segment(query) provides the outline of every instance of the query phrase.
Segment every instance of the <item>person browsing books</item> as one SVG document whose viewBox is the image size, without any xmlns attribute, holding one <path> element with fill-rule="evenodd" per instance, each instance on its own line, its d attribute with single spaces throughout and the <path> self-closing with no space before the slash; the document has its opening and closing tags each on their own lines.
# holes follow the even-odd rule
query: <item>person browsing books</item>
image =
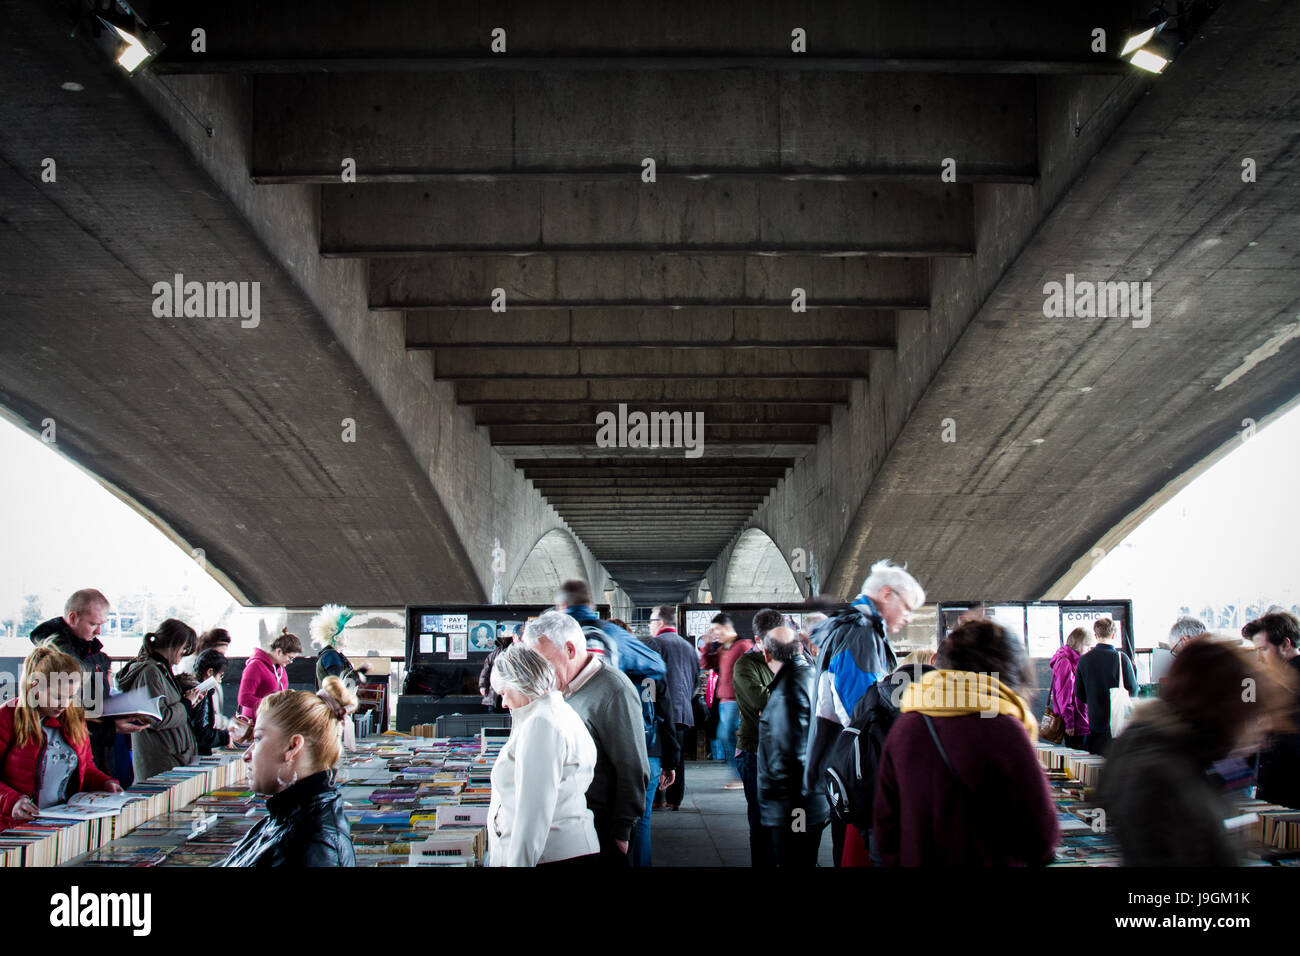
<svg viewBox="0 0 1300 956">
<path fill-rule="evenodd" d="M 184 694 L 172 670 L 186 652 L 197 644 L 197 636 L 192 628 L 178 619 L 167 619 L 153 632 L 146 634 L 136 658 L 128 662 L 117 676 L 118 687 L 125 692 L 141 687 L 151 697 L 162 697 L 159 706 L 160 720 L 134 737 L 132 755 L 135 779 L 142 782 L 156 775 L 193 761 L 197 755 L 197 745 L 190 727 L 185 699 L 196 706 L 203 695 L 196 689 Z"/>
<path fill-rule="evenodd" d="M 246 662 L 241 678 L 237 699 L 240 715 L 251 722 L 255 721 L 261 699 L 270 694 L 288 689 L 287 665 L 303 653 L 300 639 L 285 628 L 275 639 L 268 650 L 256 649 Z"/>
<path fill-rule="evenodd" d="M 358 704 L 355 694 L 337 677 L 328 676 L 318 692 L 280 690 L 261 699 L 254 724 L 252 745 L 244 755 L 252 789 L 267 796 L 267 816 L 251 829 L 221 865 L 228 867 L 354 867 L 355 859 L 343 798 L 332 777 L 342 753 L 342 728 Z"/>
<path fill-rule="evenodd" d="M 555 670 L 558 689 L 583 721 L 596 746 L 597 756 L 593 780 L 586 793 L 587 807 L 592 811 L 603 864 L 616 868 L 627 867 L 630 836 L 634 824 L 643 816 L 649 771 L 640 695 L 625 674 L 588 650 L 587 639 L 577 621 L 563 612 L 549 611 L 526 623 L 523 644 L 544 656 Z"/>
<path fill-rule="evenodd" d="M 185 698 L 190 726 L 200 755 L 210 755 L 214 749 L 229 746 L 231 733 L 223 725 L 224 719 L 217 709 L 217 689 L 227 666 L 227 658 L 218 650 L 208 650 L 199 655 L 196 662 L 194 675 L 182 674 L 179 679 L 190 678 L 201 692 L 197 703 L 191 703 L 191 698 L 188 694 Z M 205 691 L 204 684 L 210 685 Z"/>
<path fill-rule="evenodd" d="M 24 661 L 18 695 L 0 706 L 0 827 L 1 831 L 34 819 L 42 808 L 65 802 L 71 795 L 88 790 L 121 792 L 120 783 L 95 767 L 85 716 L 79 700 L 82 672 L 77 660 L 49 645 L 36 647 Z"/>
<path fill-rule="evenodd" d="M 556 687 L 556 673 L 544 656 L 526 646 L 511 644 L 498 655 L 491 675 L 492 686 L 512 713 L 512 731 L 492 769 L 491 799 L 488 816 L 489 866 L 581 865 L 599 864 L 600 845 L 585 795 L 593 779 L 597 755 L 596 746 L 585 724 Z"/>
<path fill-rule="evenodd" d="M 108 618 L 110 603 L 105 595 L 97 589 L 88 588 L 76 591 L 66 601 L 63 615 L 43 622 L 31 632 L 30 639 L 33 645 L 48 644 L 75 659 L 86 676 L 82 693 L 93 700 L 103 701 L 107 698 L 112 662 L 98 637 Z M 117 769 L 114 758 L 117 734 L 134 734 L 147 728 L 148 721 L 125 718 L 111 719 L 96 719 L 92 716 L 87 726 L 95 764 L 104 774 L 115 775 Z"/>
<path fill-rule="evenodd" d="M 956 627 L 939 645 L 933 670 L 902 687 L 900 713 L 887 734 L 878 765 L 871 829 L 873 861 L 886 866 L 1033 866 L 1051 863 L 1060 834 L 1057 812 L 1047 780 L 1033 746 L 1037 733 L 1036 721 L 1021 694 L 1032 673 L 1023 643 L 991 620 L 972 619 Z"/>
</svg>

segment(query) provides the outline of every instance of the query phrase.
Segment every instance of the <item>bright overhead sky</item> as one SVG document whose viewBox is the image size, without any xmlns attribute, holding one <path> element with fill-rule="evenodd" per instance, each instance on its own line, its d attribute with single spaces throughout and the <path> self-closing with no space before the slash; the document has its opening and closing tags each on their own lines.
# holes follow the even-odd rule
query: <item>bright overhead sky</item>
<svg viewBox="0 0 1300 956">
<path fill-rule="evenodd" d="M 1133 598 L 1135 609 L 1135 633 L 1140 646 L 1154 645 L 1185 605 L 1196 615 L 1211 607 L 1222 620 L 1206 621 L 1210 626 L 1228 626 L 1233 605 L 1239 617 L 1248 605 L 1300 605 L 1300 497 L 1296 492 L 1300 463 L 1300 405 L 1262 429 L 1185 488 L 1094 567 L 1069 597 Z M 192 592 L 202 619 L 195 626 L 206 627 L 231 604 L 231 596 L 186 553 L 124 503 L 42 441 L 0 418 L 0 527 L 4 543 L 0 555 L 0 618 L 19 614 L 25 594 L 39 594 L 47 617 L 59 613 L 66 595 L 81 587 L 96 586 L 114 599 L 120 595 L 151 592 L 162 597 Z"/>
</svg>

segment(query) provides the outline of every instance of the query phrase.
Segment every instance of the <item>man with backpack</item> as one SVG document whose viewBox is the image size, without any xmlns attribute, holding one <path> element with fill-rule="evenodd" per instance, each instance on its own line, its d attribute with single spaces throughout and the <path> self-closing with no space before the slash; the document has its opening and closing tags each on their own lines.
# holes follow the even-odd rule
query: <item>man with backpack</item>
<svg viewBox="0 0 1300 956">
<path fill-rule="evenodd" d="M 841 607 L 814 630 L 810 640 L 819 647 L 814 704 L 814 724 L 809 734 L 806 767 L 806 785 L 811 792 L 827 797 L 823 776 L 829 751 L 845 727 L 864 693 L 879 679 L 895 670 L 898 661 L 887 637 L 901 630 L 925 599 L 925 591 L 905 569 L 885 560 L 875 563 L 859 594 L 850 605 Z M 846 825 L 833 819 L 831 829 L 835 866 L 841 865 Z"/>
<path fill-rule="evenodd" d="M 880 759 L 889 730 L 901 712 L 900 703 L 904 688 L 935 668 L 930 663 L 906 664 L 874 684 L 861 696 L 849 725 L 841 733 L 829 753 L 824 774 L 833 819 L 845 828 L 843 857 L 836 865 L 851 867 L 869 866 L 873 802 Z"/>
</svg>

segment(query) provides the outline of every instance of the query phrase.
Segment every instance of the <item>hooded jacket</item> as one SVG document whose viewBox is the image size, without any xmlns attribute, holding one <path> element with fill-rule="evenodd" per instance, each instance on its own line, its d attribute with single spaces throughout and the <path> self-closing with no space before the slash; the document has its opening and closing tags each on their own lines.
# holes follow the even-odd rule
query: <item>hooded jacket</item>
<svg viewBox="0 0 1300 956">
<path fill-rule="evenodd" d="M 124 692 L 143 686 L 149 695 L 164 697 L 159 708 L 162 719 L 156 724 L 133 735 L 132 756 L 135 779 L 140 782 L 179 766 L 191 763 L 197 757 L 197 744 L 190 725 L 183 695 L 166 661 L 152 652 L 144 659 L 137 658 L 128 662 L 117 676 L 118 687 Z"/>
<path fill-rule="evenodd" d="M 107 700 L 112 662 L 109 655 L 103 651 L 103 643 L 95 637 L 88 642 L 83 641 L 74 635 L 62 617 L 56 617 L 42 623 L 30 633 L 32 645 L 48 644 L 77 660 L 83 672 L 95 685 L 93 690 L 86 688 L 87 694 L 94 692 L 98 701 Z M 112 768 L 111 756 L 116 736 L 115 722 L 111 720 L 88 720 L 87 725 L 92 753 L 100 770 L 106 772 Z"/>
<path fill-rule="evenodd" d="M 877 680 L 897 669 L 897 658 L 886 636 L 884 622 L 870 599 L 860 595 L 852 605 L 843 606 L 814 629 L 810 640 L 819 647 L 812 724 L 808 735 L 805 785 L 809 792 L 826 796 L 823 774 L 830 749 L 848 724 L 861 697 Z"/>
<path fill-rule="evenodd" d="M 14 808 L 20 799 L 25 796 L 37 801 L 40 790 L 45 757 L 46 739 L 32 740 L 22 746 L 16 745 L 16 729 L 17 699 L 12 699 L 0 705 L 0 832 L 20 824 L 12 815 Z M 77 744 L 65 733 L 65 738 L 76 754 L 78 762 L 77 770 L 69 782 L 68 795 L 87 790 L 101 790 L 111 778 L 96 768 L 92 759 L 89 738 L 84 738 Z M 48 718 L 42 721 L 43 726 L 62 728 L 58 718 Z"/>
<path fill-rule="evenodd" d="M 226 867 L 355 867 L 355 856 L 342 795 L 332 782 L 328 771 L 321 771 L 295 783 L 266 801 L 267 814 L 244 838 L 220 865 Z"/>
<path fill-rule="evenodd" d="M 288 689 L 288 681 L 286 669 L 277 664 L 265 650 L 257 648 L 247 660 L 241 678 L 237 698 L 238 711 L 251 722 L 255 721 L 257 710 L 261 700 L 269 694 Z"/>
<path fill-rule="evenodd" d="M 1079 653 L 1069 646 L 1063 646 L 1055 652 L 1050 662 L 1052 678 L 1050 704 L 1053 710 L 1063 718 L 1065 733 L 1072 736 L 1083 735 L 1089 732 L 1087 706 L 1078 701 L 1075 692 Z"/>
</svg>

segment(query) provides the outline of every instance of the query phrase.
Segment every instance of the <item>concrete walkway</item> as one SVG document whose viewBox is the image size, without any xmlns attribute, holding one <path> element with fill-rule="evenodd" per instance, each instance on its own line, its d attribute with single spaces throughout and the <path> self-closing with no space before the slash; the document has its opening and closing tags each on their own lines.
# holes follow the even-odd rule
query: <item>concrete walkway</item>
<svg viewBox="0 0 1300 956">
<path fill-rule="evenodd" d="M 723 790 L 723 784 L 734 778 L 726 764 L 712 761 L 696 761 L 686 763 L 686 791 L 680 811 L 654 811 L 651 822 L 653 866 L 685 867 L 750 866 L 749 834 L 744 790 Z M 823 834 L 819 861 L 822 866 L 831 866 L 831 839 L 828 827 Z"/>
</svg>

